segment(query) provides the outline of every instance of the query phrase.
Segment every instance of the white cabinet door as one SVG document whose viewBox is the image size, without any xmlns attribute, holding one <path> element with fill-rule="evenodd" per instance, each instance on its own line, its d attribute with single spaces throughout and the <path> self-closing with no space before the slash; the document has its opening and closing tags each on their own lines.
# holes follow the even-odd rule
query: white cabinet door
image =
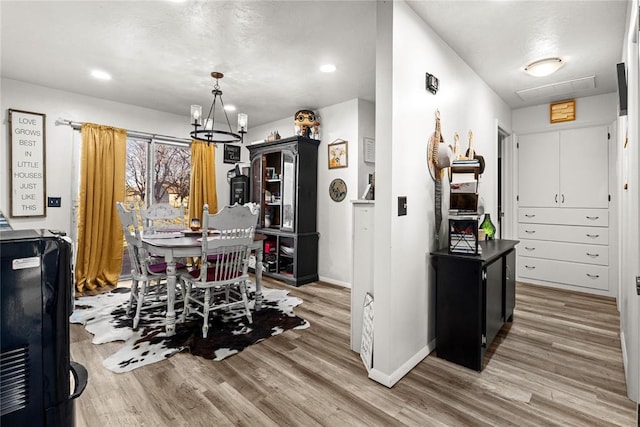
<svg viewBox="0 0 640 427">
<path fill-rule="evenodd" d="M 520 136 L 518 142 L 518 206 L 523 207 L 552 207 L 559 206 L 559 136 L 558 132 L 547 132 Z"/>
<path fill-rule="evenodd" d="M 608 143 L 606 127 L 588 127 L 590 128 L 573 129 L 560 132 L 560 206 L 575 208 L 608 208 Z"/>
</svg>

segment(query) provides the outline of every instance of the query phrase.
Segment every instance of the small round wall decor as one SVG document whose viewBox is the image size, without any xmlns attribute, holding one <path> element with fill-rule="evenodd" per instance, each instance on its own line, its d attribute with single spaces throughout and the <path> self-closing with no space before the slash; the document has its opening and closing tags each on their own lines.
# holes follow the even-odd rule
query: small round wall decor
<svg viewBox="0 0 640 427">
<path fill-rule="evenodd" d="M 330 183 L 329 190 L 329 194 L 332 200 L 339 202 L 345 199 L 347 192 L 347 187 L 345 182 L 341 178 L 336 178 Z"/>
</svg>

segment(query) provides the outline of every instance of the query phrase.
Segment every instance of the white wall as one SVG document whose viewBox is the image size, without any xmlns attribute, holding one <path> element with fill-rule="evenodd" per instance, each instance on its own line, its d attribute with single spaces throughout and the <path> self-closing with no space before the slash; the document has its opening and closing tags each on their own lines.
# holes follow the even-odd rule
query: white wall
<svg viewBox="0 0 640 427">
<path fill-rule="evenodd" d="M 9 146 L 8 133 L 8 109 L 17 109 L 46 114 L 46 196 L 62 197 L 62 208 L 47 208 L 47 216 L 43 218 L 9 218 L 11 225 L 16 229 L 42 228 L 63 230 L 69 233 L 71 225 L 72 174 L 74 170 L 72 155 L 73 129 L 67 125 L 56 126 L 55 121 L 60 118 L 77 122 L 90 122 L 132 130 L 182 138 L 188 138 L 190 129 L 188 114 L 181 116 L 48 88 L 8 79 L 1 79 L 2 96 L 0 103 L 3 116 L 0 152 L 0 209 L 8 216 L 10 212 Z M 219 205 L 227 204 L 229 197 L 229 190 L 226 178 L 226 172 L 232 165 L 223 165 L 222 147 L 218 146 L 216 154 L 217 185 Z"/>
<path fill-rule="evenodd" d="M 320 137 L 321 143 L 318 148 L 317 229 L 320 235 L 318 247 L 318 272 L 320 280 L 344 286 L 350 287 L 352 274 L 351 254 L 352 250 L 352 217 L 350 199 L 358 199 L 358 167 L 362 153 L 362 133 L 366 136 L 373 136 L 373 104 L 359 99 L 355 99 L 317 110 L 320 127 Z M 291 117 L 266 124 L 250 128 L 247 141 L 261 141 L 274 131 L 278 131 L 282 139 L 294 135 L 293 111 Z M 328 169 L 328 150 L 327 146 L 338 139 L 348 141 L 348 168 Z M 336 178 L 342 178 L 347 185 L 347 196 L 342 202 L 336 202 L 330 199 L 328 189 L 331 181 Z M 248 159 L 248 150 L 243 150 L 242 159 Z"/>
<path fill-rule="evenodd" d="M 378 21 L 376 95 L 376 181 L 374 294 L 375 304 L 374 335 L 374 366 L 370 377 L 390 387 L 433 349 L 435 335 L 434 276 L 429 253 L 436 249 L 434 240 L 434 185 L 427 168 L 427 142 L 435 127 L 434 113 L 438 108 L 442 118 L 442 131 L 446 143 L 453 144 L 453 132 L 458 132 L 465 150 L 468 130 L 473 130 L 475 150 L 485 158 L 486 168 L 481 180 L 479 191 L 485 202 L 487 212 L 497 212 L 497 137 L 496 120 L 509 132 L 511 128 L 511 110 L 413 11 L 405 2 L 378 2 Z M 425 72 L 435 74 L 440 80 L 440 90 L 435 96 L 425 89 Z M 397 217 L 397 196 L 407 196 L 408 208 L 406 216 Z M 441 245 L 447 245 L 444 225 L 441 232 Z"/>
<path fill-rule="evenodd" d="M 529 133 L 551 131 L 600 125 L 610 125 L 616 120 L 618 110 L 616 92 L 606 94 L 588 97 L 576 98 L 576 120 L 562 123 L 550 123 L 549 116 L 549 104 L 547 103 L 536 106 L 522 108 L 513 110 L 512 115 L 512 124 L 513 132 L 520 135 Z"/>
<path fill-rule="evenodd" d="M 358 180 L 358 186 L 356 192 L 350 195 L 350 199 L 360 199 L 369 182 L 369 174 L 375 173 L 375 164 L 364 161 L 364 138 L 373 138 L 375 141 L 375 104 L 364 100 L 358 100 L 358 132 L 359 136 L 358 153 L 358 164 L 357 168 Z"/>
</svg>

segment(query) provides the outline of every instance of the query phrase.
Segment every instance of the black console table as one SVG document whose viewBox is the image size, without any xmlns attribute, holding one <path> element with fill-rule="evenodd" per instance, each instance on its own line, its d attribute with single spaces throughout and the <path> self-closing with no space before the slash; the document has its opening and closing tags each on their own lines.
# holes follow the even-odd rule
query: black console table
<svg viewBox="0 0 640 427">
<path fill-rule="evenodd" d="M 483 358 L 485 352 L 505 322 L 512 322 L 515 303 L 515 247 L 519 241 L 507 240 L 491 240 L 479 242 L 482 253 L 477 255 L 468 255 L 449 253 L 448 249 L 439 250 L 431 253 L 433 264 L 436 270 L 436 334 L 437 356 L 460 365 L 479 371 L 483 370 Z"/>
</svg>

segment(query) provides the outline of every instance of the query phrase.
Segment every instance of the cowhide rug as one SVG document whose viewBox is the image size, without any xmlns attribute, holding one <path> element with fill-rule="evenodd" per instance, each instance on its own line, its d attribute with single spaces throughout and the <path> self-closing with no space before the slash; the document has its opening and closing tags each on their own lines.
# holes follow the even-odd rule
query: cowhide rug
<svg viewBox="0 0 640 427">
<path fill-rule="evenodd" d="M 176 303 L 176 334 L 168 338 L 165 333 L 165 306 L 143 310 L 137 331 L 132 329 L 133 309 L 131 314 L 126 314 L 130 293 L 130 288 L 117 288 L 110 292 L 96 296 L 82 297 L 76 300 L 75 309 L 70 318 L 71 323 L 84 324 L 86 329 L 95 336 L 91 343 L 98 344 L 115 341 L 124 341 L 123 347 L 103 361 L 103 365 L 109 370 L 119 373 L 128 371 L 163 360 L 186 349 L 193 355 L 218 361 L 237 353 L 251 345 L 290 329 L 304 329 L 309 327 L 309 322 L 293 314 L 293 308 L 302 303 L 301 299 L 289 296 L 286 290 L 269 289 L 263 287 L 263 303 L 260 311 L 254 311 L 254 301 L 250 302 L 253 323 L 249 324 L 245 316 L 232 310 L 228 312 L 216 312 L 209 316 L 210 325 L 207 339 L 202 338 L 202 317 L 192 314 L 183 322 L 179 322 L 182 311 L 182 302 Z M 251 297 L 255 287 L 250 286 Z"/>
</svg>

